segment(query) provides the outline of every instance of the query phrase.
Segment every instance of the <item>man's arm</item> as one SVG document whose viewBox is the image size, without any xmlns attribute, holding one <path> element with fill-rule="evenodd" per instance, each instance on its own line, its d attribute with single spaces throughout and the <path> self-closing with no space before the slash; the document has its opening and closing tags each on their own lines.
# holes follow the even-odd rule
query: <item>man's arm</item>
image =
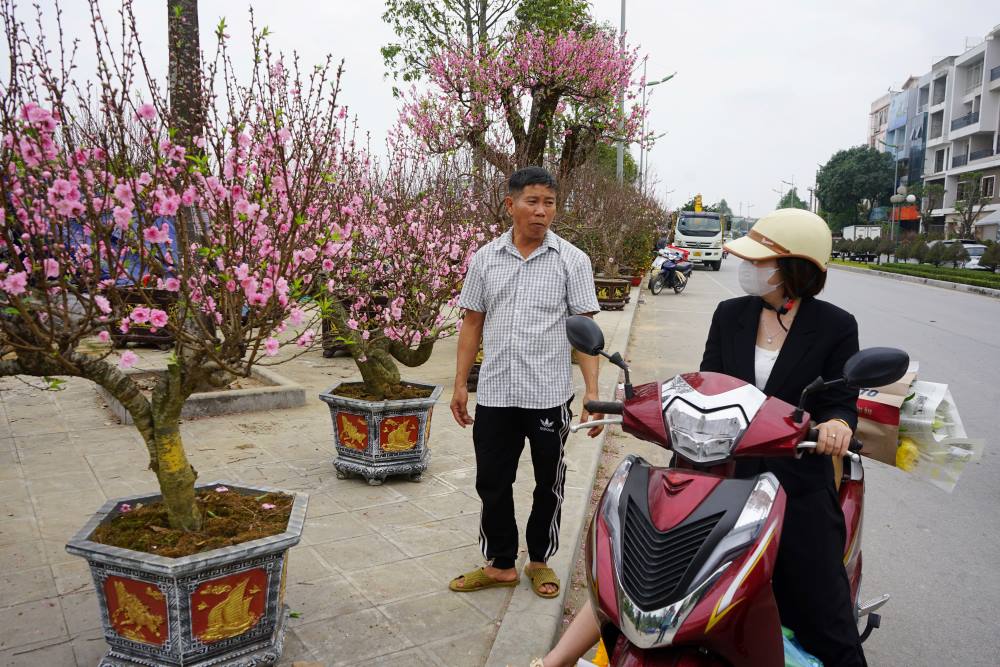
<svg viewBox="0 0 1000 667">
<path fill-rule="evenodd" d="M 600 358 L 576 351 L 578 364 L 582 372 L 585 384 L 585 390 L 583 402 L 599 400 L 599 390 L 598 383 Z M 584 406 L 581 415 L 581 422 L 585 422 L 591 419 L 602 419 L 604 414 L 590 414 Z M 588 436 L 592 438 L 600 434 L 604 426 L 595 426 L 588 430 Z"/>
<path fill-rule="evenodd" d="M 453 398 L 450 406 L 456 422 L 463 428 L 474 423 L 467 410 L 468 396 L 467 383 L 469 374 L 480 346 L 485 318 L 485 313 L 466 309 L 458 339 L 457 351 L 456 372 Z"/>
</svg>

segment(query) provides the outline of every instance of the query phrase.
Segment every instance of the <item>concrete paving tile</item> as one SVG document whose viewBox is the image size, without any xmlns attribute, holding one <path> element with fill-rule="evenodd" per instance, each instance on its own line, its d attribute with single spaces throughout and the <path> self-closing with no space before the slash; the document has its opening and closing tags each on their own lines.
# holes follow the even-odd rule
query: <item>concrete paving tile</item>
<svg viewBox="0 0 1000 667">
<path fill-rule="evenodd" d="M 132 478 L 139 477 L 148 470 L 148 458 L 144 456 L 129 456 L 122 452 L 91 454 L 83 456 L 98 479 L 109 477 L 125 477 Z"/>
<path fill-rule="evenodd" d="M 280 660 L 276 663 L 276 667 L 292 667 L 298 663 L 316 663 L 317 661 L 313 652 L 304 645 L 296 633 L 294 627 L 289 627 L 285 637 L 284 648 Z M 290 622 L 297 622 L 297 619 L 290 619 Z M 319 664 L 324 665 L 327 663 L 319 661 Z"/>
<path fill-rule="evenodd" d="M 75 636 L 85 631 L 101 627 L 99 607 L 96 593 L 93 588 L 63 595 L 59 598 L 68 631 L 71 636 Z"/>
<path fill-rule="evenodd" d="M 52 570 L 47 564 L 40 567 L 30 567 L 26 569 L 16 569 L 4 567 L 0 576 L 0 589 L 3 593 L 0 605 L 9 606 L 54 597 L 57 593 Z"/>
<path fill-rule="evenodd" d="M 71 513 L 68 508 L 66 516 L 50 515 L 36 519 L 39 533 L 43 539 L 65 543 L 84 526 L 85 518 L 89 513 L 82 511 L 86 508 L 80 508 L 80 516 L 76 514 L 76 507 Z M 97 508 L 91 508 L 91 512 Z"/>
<path fill-rule="evenodd" d="M 474 515 L 478 516 L 481 510 L 481 502 L 478 498 L 474 498 L 460 491 L 456 491 L 448 494 L 415 499 L 413 504 L 438 519 L 442 519 L 462 515 Z"/>
<path fill-rule="evenodd" d="M 57 592 L 62 595 L 88 590 L 94 586 L 93 580 L 88 563 L 83 558 L 75 558 L 74 560 L 55 564 L 51 566 Z"/>
<path fill-rule="evenodd" d="M 416 557 L 477 543 L 478 539 L 478 531 L 472 532 L 461 530 L 448 523 L 451 520 L 446 519 L 420 526 L 397 531 L 386 536 L 409 556 Z"/>
<path fill-rule="evenodd" d="M 337 514 L 347 510 L 341 505 L 328 493 L 318 493 L 316 494 L 310 494 L 307 511 L 307 518 L 310 520 L 317 517 L 327 516 L 333 514 Z"/>
<path fill-rule="evenodd" d="M 364 595 L 341 575 L 336 574 L 329 577 L 305 583 L 289 584 L 286 589 L 286 602 L 292 610 L 301 614 L 301 620 L 309 622 L 338 617 L 372 607 Z"/>
<path fill-rule="evenodd" d="M 14 519 L 0 520 L 0 546 L 4 546 L 16 543 L 40 539 L 41 535 L 36 519 L 32 518 Z"/>
<path fill-rule="evenodd" d="M 346 573 L 345 577 L 370 601 L 376 605 L 384 604 L 439 591 L 441 586 L 426 569 L 413 560 L 405 560 L 358 571 Z"/>
<path fill-rule="evenodd" d="M 4 444 L 0 444 L 0 480 L 23 479 L 24 475 L 22 471 L 17 453 L 13 446 L 13 441 L 10 440 L 10 450 Z"/>
<path fill-rule="evenodd" d="M 102 631 L 99 627 L 81 633 L 73 638 L 72 645 L 74 655 L 77 667 L 92 667 L 100 662 L 101 658 L 107 653 L 108 648 Z"/>
<path fill-rule="evenodd" d="M 119 423 L 118 419 L 107 409 L 103 409 L 98 412 L 92 409 L 85 409 L 83 410 L 70 410 L 62 411 L 62 415 L 67 428 L 80 432 L 84 432 L 88 430 L 102 428 Z"/>
<path fill-rule="evenodd" d="M 433 521 L 434 517 L 415 506 L 411 501 L 383 505 L 357 510 L 354 514 L 381 532 L 386 533 L 393 533 L 399 530 Z"/>
<path fill-rule="evenodd" d="M 146 471 L 140 477 L 132 478 L 121 477 L 105 478 L 99 478 L 100 488 L 107 499 L 118 498 L 132 495 L 150 493 L 158 493 L 158 487 L 155 475 L 150 471 Z M 94 507 L 95 512 L 99 507 Z"/>
<path fill-rule="evenodd" d="M 351 513 L 342 513 L 311 519 L 306 522 L 302 537 L 303 544 L 316 545 L 333 541 L 356 537 L 374 532 L 373 528 Z"/>
<path fill-rule="evenodd" d="M 294 583 L 311 582 L 315 580 L 327 578 L 335 574 L 335 570 L 328 566 L 319 556 L 313 548 L 300 544 L 290 550 L 287 574 L 287 581 L 289 585 Z"/>
<path fill-rule="evenodd" d="M 476 473 L 475 468 L 463 468 L 435 475 L 435 477 L 455 488 L 471 495 L 476 495 L 475 487 Z"/>
<path fill-rule="evenodd" d="M 0 479 L 0 500 L 28 500 L 29 498 L 27 483 L 24 479 L 15 478 L 13 479 Z"/>
<path fill-rule="evenodd" d="M 79 561 L 82 561 L 81 557 L 72 555 L 66 552 L 65 547 L 66 541 L 41 539 L 40 542 L 45 553 L 45 558 L 50 565 Z"/>
<path fill-rule="evenodd" d="M 37 518 L 44 519 L 55 517 L 63 518 L 72 517 L 80 520 L 80 526 L 106 502 L 107 498 L 104 493 L 99 490 L 82 489 L 78 492 L 63 493 L 35 496 L 34 501 L 35 514 Z"/>
<path fill-rule="evenodd" d="M 427 474 L 430 475 L 439 475 L 445 472 L 469 468 L 470 466 L 464 460 L 457 456 L 448 454 L 439 453 L 436 451 L 432 454 Z"/>
<path fill-rule="evenodd" d="M 373 534 L 360 537 L 321 544 L 315 547 L 316 552 L 325 562 L 343 572 L 350 572 L 405 559 L 406 555 L 383 537 L 379 535 Z"/>
<path fill-rule="evenodd" d="M 386 485 L 378 486 L 372 486 L 359 479 L 349 479 L 347 480 L 336 480 L 336 484 L 331 484 L 327 492 L 340 504 L 350 510 L 354 510 L 404 500 L 403 496 L 391 487 Z"/>
<path fill-rule="evenodd" d="M 481 626 L 486 623 L 489 619 L 465 601 L 462 594 L 457 594 L 450 591 L 443 591 L 425 596 L 380 606 L 379 609 L 392 621 L 395 628 L 416 644 L 420 644 L 450 637 L 466 628 Z"/>
<path fill-rule="evenodd" d="M 73 647 L 69 639 L 54 643 L 50 642 L 43 643 L 36 647 L 21 647 L 0 652 L 0 666 L 5 667 L 57 667 L 76 665 Z"/>
<path fill-rule="evenodd" d="M 26 450 L 19 452 L 20 464 L 25 478 L 31 480 L 61 474 L 85 472 L 89 470 L 89 465 L 83 456 L 76 453 L 70 446 L 40 450 Z"/>
<path fill-rule="evenodd" d="M 477 592 L 466 596 L 466 601 L 470 604 L 475 607 L 488 618 L 499 622 L 507 608 L 514 590 L 513 588 L 496 588 Z M 527 586 L 526 579 L 519 583 L 519 586 Z"/>
<path fill-rule="evenodd" d="M 29 500 L 25 498 L 12 498 L 10 499 L 0 500 L 0 520 L 34 518 L 34 510 Z"/>
<path fill-rule="evenodd" d="M 52 642 L 68 638 L 59 603 L 57 597 L 34 601 L 14 606 L 0 608 L 0 651 L 25 646 Z"/>
<path fill-rule="evenodd" d="M 46 562 L 44 549 L 40 540 L 28 540 L 21 542 L 17 542 L 0 547 L 0 564 L 4 571 L 20 570 L 40 565 Z"/>
<path fill-rule="evenodd" d="M 380 656 L 372 660 L 359 663 L 356 667 L 436 667 L 436 663 L 425 652 L 418 648 L 414 648 L 390 655 Z"/>
<path fill-rule="evenodd" d="M 477 544 L 435 553 L 415 560 L 430 572 L 440 584 L 446 587 L 451 580 L 463 573 L 484 565 L 485 561 Z"/>
<path fill-rule="evenodd" d="M 46 416 L 28 417 L 21 418 L 15 415 L 9 419 L 10 431 L 15 437 L 31 435 L 35 436 L 39 435 L 64 433 L 66 430 L 66 426 L 61 418 L 50 414 Z"/>
<path fill-rule="evenodd" d="M 386 485 L 389 485 L 407 499 L 413 499 L 449 493 L 455 490 L 453 486 L 431 476 L 424 476 L 421 482 L 413 482 L 402 478 L 386 480 Z"/>
<path fill-rule="evenodd" d="M 27 480 L 28 487 L 33 496 L 37 497 L 52 494 L 93 491 L 97 493 L 101 493 L 100 487 L 89 467 L 86 471 L 78 472 L 70 472 L 50 475 L 43 477 L 32 477 Z"/>
<path fill-rule="evenodd" d="M 435 664 L 441 667 L 448 667 L 460 665 L 483 665 L 488 657 L 497 632 L 497 627 L 495 623 L 488 623 L 466 633 L 424 645 L 424 651 L 436 660 Z"/>
<path fill-rule="evenodd" d="M 296 626 L 295 632 L 305 646 L 311 650 L 324 664 L 337 665 L 355 665 L 363 661 L 399 652 L 412 646 L 411 642 L 395 629 L 394 625 L 376 609 L 367 609 L 337 618 Z"/>
</svg>

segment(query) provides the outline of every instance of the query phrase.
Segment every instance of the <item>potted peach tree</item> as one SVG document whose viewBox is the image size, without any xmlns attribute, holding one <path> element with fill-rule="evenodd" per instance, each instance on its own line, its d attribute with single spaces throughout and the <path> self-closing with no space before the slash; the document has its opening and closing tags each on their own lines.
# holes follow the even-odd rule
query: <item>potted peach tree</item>
<svg viewBox="0 0 1000 667">
<path fill-rule="evenodd" d="M 43 37 L 29 37 L 10 4 L 3 7 L 12 68 L 0 95 L 0 196 L 5 210 L 0 226 L 0 375 L 40 377 L 56 390 L 61 376 L 82 377 L 102 386 L 128 410 L 143 440 L 159 489 L 106 503 L 66 546 L 89 561 L 97 592 L 111 664 L 271 664 L 280 655 L 288 611 L 283 599 L 287 550 L 299 540 L 306 509 L 305 495 L 229 482 L 199 483 L 185 452 L 179 421 L 182 404 L 197 387 L 224 385 L 290 348 L 289 358 L 311 347 L 314 336 L 310 326 L 327 304 L 310 286 L 313 278 L 345 257 L 344 236 L 338 223 L 352 186 L 345 176 L 364 161 L 344 135 L 344 111 L 336 103 L 339 75 L 322 66 L 303 75 L 270 54 L 260 32 L 254 33 L 253 83 L 244 87 L 234 79 L 220 26 L 218 68 L 210 66 L 202 77 L 208 118 L 191 151 L 177 144 L 155 81 L 143 81 L 148 101 L 138 99 L 136 73 L 145 71 L 129 3 L 125 3 L 122 44 L 111 45 L 102 21 L 94 14 L 93 33 L 99 47 L 94 106 L 88 109 L 70 101 L 88 99 L 61 62 L 52 66 Z M 173 350 L 149 397 L 125 371 L 137 358 L 132 350 L 116 351 L 109 341 L 134 326 L 169 332 Z M 127 301 L 122 292 L 138 276 L 141 285 L 173 294 L 169 312 L 157 300 Z M 176 241 L 168 234 L 162 219 L 175 220 Z"/>
<path fill-rule="evenodd" d="M 339 344 L 350 353 L 361 375 L 360 381 L 337 383 L 319 396 L 330 408 L 337 454 L 334 464 L 340 477 L 360 475 L 375 486 L 391 475 L 406 475 L 417 482 L 429 463 L 427 443 L 434 405 L 443 387 L 403 379 L 398 366 L 415 367 L 428 361 L 436 341 L 455 332 L 457 316 L 456 302 L 469 260 L 487 233 L 484 210 L 469 184 L 462 184 L 460 163 L 454 158 L 427 158 L 417 151 L 406 134 L 400 131 L 391 139 L 385 168 L 373 161 L 365 178 L 357 179 L 368 184 L 364 192 L 358 192 L 343 210 L 351 219 L 345 259 L 330 274 L 333 295 L 327 313 Z"/>
</svg>

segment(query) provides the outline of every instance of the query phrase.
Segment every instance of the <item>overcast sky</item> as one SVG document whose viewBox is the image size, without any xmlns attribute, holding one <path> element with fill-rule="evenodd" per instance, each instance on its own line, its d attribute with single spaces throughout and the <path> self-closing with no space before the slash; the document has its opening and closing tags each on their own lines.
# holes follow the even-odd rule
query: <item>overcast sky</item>
<svg viewBox="0 0 1000 667">
<path fill-rule="evenodd" d="M 708 203 L 725 197 L 734 211 L 759 216 L 775 207 L 783 180 L 793 181 L 806 200 L 818 166 L 837 150 L 866 142 L 869 104 L 891 86 L 897 89 L 909 74 L 922 75 L 937 59 L 962 52 L 967 41 L 977 43 L 1000 19 L 1000 6 L 984 0 L 912 0 L 903 4 L 881 0 L 686 0 L 680 1 L 628 0 L 626 23 L 629 39 L 648 54 L 650 81 L 676 71 L 674 80 L 654 88 L 649 101 L 652 130 L 668 132 L 651 151 L 651 167 L 659 181 L 657 194 L 675 206 L 700 191 Z M 212 31 L 220 16 L 227 17 L 235 55 L 247 54 L 247 9 L 252 3 L 259 23 L 272 29 L 274 46 L 283 51 L 297 50 L 306 63 L 318 62 L 328 53 L 347 60 L 342 99 L 378 140 L 396 119 L 396 107 L 378 48 L 394 37 L 382 20 L 383 4 L 380 0 L 200 0 L 202 48 L 213 47 Z M 166 1 L 136 0 L 146 51 L 155 70 L 166 75 Z M 84 0 L 63 1 L 68 35 L 85 35 L 87 15 Z M 620 0 L 592 0 L 597 19 L 619 25 Z M 78 76 L 83 79 L 93 71 L 93 60 L 82 52 Z M 120 6 L 115 0 L 100 0 L 107 11 Z"/>
</svg>

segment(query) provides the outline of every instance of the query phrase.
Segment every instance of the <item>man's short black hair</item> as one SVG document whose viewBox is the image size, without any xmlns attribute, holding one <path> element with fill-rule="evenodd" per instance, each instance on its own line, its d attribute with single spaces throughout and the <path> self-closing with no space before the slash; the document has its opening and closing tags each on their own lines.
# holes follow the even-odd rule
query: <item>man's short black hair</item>
<svg viewBox="0 0 1000 667">
<path fill-rule="evenodd" d="M 526 187 L 533 185 L 543 185 L 557 193 L 558 189 L 556 180 L 550 172 L 542 167 L 534 166 L 530 166 L 518 170 L 511 175 L 508 184 L 508 195 L 513 198 L 518 196 Z"/>
</svg>

